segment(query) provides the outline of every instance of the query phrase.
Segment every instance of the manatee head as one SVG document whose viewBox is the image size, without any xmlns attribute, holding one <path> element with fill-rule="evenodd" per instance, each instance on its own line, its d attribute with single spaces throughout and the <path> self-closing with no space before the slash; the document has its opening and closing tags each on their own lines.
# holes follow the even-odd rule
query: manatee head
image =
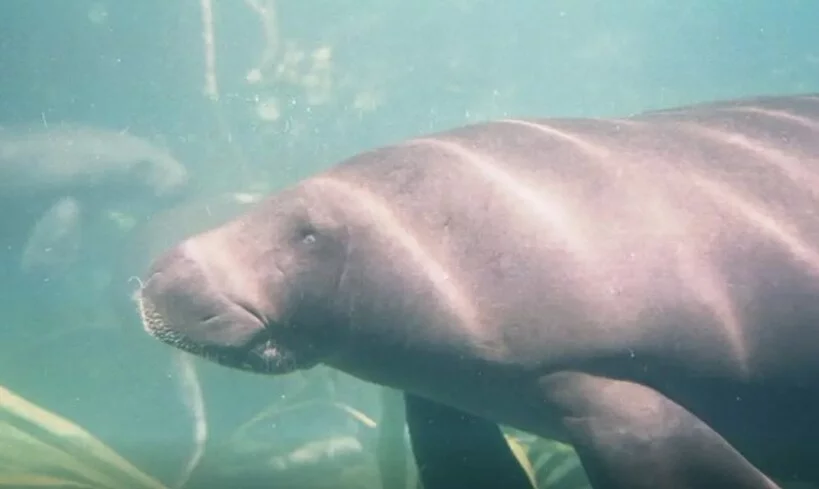
<svg viewBox="0 0 819 489">
<path fill-rule="evenodd" d="M 349 327 L 347 316 L 349 308 L 339 293 L 347 260 L 348 230 L 338 213 L 322 199 L 320 193 L 301 185 L 285 191 L 262 202 L 249 212 L 225 225 L 187 239 L 163 254 L 154 262 L 137 296 L 144 327 L 150 334 L 166 343 L 230 367 L 262 373 L 277 374 L 310 367 L 331 357 L 343 346 Z"/>
</svg>

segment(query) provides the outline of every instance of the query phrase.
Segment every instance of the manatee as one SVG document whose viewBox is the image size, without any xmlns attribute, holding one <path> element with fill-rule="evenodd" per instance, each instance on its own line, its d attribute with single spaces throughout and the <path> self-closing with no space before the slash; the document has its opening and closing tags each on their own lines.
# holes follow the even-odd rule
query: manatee
<svg viewBox="0 0 819 489">
<path fill-rule="evenodd" d="M 0 129 L 0 223 L 6 231 L 4 241 L 6 252 L 10 249 L 23 270 L 45 269 L 47 263 L 35 264 L 30 260 L 46 256 L 33 251 L 65 247 L 57 237 L 80 235 L 85 221 L 92 212 L 107 211 L 114 204 L 138 205 L 147 209 L 157 208 L 179 197 L 189 181 L 187 169 L 168 152 L 146 140 L 132 134 L 76 124 L 58 124 L 47 127 L 17 127 Z M 72 257 L 66 254 L 60 256 L 60 263 L 70 262 Z M 14 241 L 12 236 L 29 236 L 25 242 Z M 47 261 L 54 263 L 53 252 Z"/>
<path fill-rule="evenodd" d="M 819 224 L 819 94 L 804 94 L 712 102 L 616 118 L 507 119 L 461 127 L 366 151 L 274 194 L 235 219 L 176 244 L 153 263 L 137 298 L 145 329 L 162 342 L 233 368 L 275 376 L 323 363 L 366 381 L 404 391 L 414 454 L 425 488 L 476 487 L 523 487 L 527 482 L 510 456 L 497 424 L 573 444 L 594 489 L 705 488 L 773 489 L 788 481 L 819 484 Z"/>
</svg>

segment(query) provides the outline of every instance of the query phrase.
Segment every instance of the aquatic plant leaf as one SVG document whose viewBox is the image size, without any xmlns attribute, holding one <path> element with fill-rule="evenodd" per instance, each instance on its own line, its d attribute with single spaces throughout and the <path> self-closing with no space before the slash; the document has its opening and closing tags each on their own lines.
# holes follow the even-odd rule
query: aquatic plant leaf
<svg viewBox="0 0 819 489">
<path fill-rule="evenodd" d="M 21 488 L 51 488 L 66 489 L 70 488 L 89 489 L 96 489 L 98 486 L 87 484 L 66 479 L 41 475 L 29 474 L 0 474 L 0 487 Z"/>
<path fill-rule="evenodd" d="M 537 487 L 544 489 L 590 489 L 591 487 L 575 450 L 569 445 L 552 440 L 537 438 L 531 443 L 528 453 L 537 481 Z"/>
<path fill-rule="evenodd" d="M 348 413 L 352 417 L 358 421 L 362 424 L 369 428 L 374 428 L 378 425 L 374 420 L 365 414 L 361 411 L 354 408 L 346 404 L 337 402 L 330 403 L 339 409 Z"/>
<path fill-rule="evenodd" d="M 563 487 L 568 485 L 568 480 L 574 475 L 582 471 L 582 468 L 578 460 L 571 458 L 566 458 L 550 470 L 548 476 L 543 479 L 546 488 L 556 487 Z M 574 489 L 590 489 L 590 487 L 585 481 L 585 476 L 583 480 L 571 486 Z M 574 477 L 576 480 L 578 477 Z"/>
<path fill-rule="evenodd" d="M 0 465 L 12 464 L 18 477 L 20 469 L 26 467 L 26 477 L 50 477 L 46 473 L 55 469 L 66 472 L 74 478 L 84 479 L 94 487 L 105 487 L 113 489 L 124 487 L 146 489 L 168 489 L 158 481 L 136 468 L 110 448 L 79 426 L 28 401 L 0 385 L 0 443 Z M 75 482 L 78 486 L 82 487 L 83 482 Z M 0 474 L 1 478 L 9 475 Z"/>
<path fill-rule="evenodd" d="M 535 470 L 530 461 L 527 455 L 527 450 L 515 437 L 505 433 L 504 435 L 511 450 L 526 474 L 533 488 L 537 488 L 537 484 Z"/>
<path fill-rule="evenodd" d="M 31 475 L 39 475 L 38 472 L 57 469 L 85 479 L 88 482 L 93 482 L 95 487 L 113 487 L 117 482 L 98 471 L 86 466 L 82 461 L 60 449 L 52 446 L 13 426 L 3 423 L 0 427 L 0 440 L 5 440 L 0 455 L 3 459 L 8 461 L 18 471 L 24 468 L 31 472 Z"/>
<path fill-rule="evenodd" d="M 402 392 L 386 387 L 380 387 L 380 396 L 381 413 L 377 434 L 375 450 L 376 465 L 382 488 L 406 488 L 409 477 L 408 466 L 409 451 L 405 436 L 406 418 L 404 395 Z"/>
</svg>

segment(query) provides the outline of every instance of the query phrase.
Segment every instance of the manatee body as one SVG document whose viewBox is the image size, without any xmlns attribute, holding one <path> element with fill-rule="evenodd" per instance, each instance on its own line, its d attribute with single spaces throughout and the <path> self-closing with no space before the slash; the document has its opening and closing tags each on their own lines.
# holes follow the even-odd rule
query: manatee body
<svg viewBox="0 0 819 489">
<path fill-rule="evenodd" d="M 187 184 L 188 173 L 185 167 L 166 151 L 139 137 L 123 132 L 72 124 L 61 124 L 48 127 L 0 128 L 0 222 L 4 230 L 3 246 L 6 264 L 13 261 L 25 271 L 36 269 L 45 271 L 54 263 L 71 263 L 77 256 L 56 251 L 74 249 L 60 242 L 60 237 L 81 235 L 87 219 L 99 218 L 113 206 L 136 207 L 138 211 L 148 211 L 178 197 Z M 31 261 L 46 258 L 38 263 Z"/>
<path fill-rule="evenodd" d="M 187 182 L 188 177 L 186 168 L 165 150 L 140 137 L 128 133 L 74 124 L 59 124 L 51 127 L 33 128 L 0 128 L 0 196 L 39 193 L 74 193 L 93 194 L 105 191 L 110 195 L 117 191 L 123 198 L 131 194 L 152 194 L 158 197 L 176 192 Z"/>
<path fill-rule="evenodd" d="M 233 221 L 179 243 L 155 262 L 140 293 L 140 308 L 146 330 L 164 342 L 234 368 L 276 375 L 324 363 L 368 381 L 404 390 L 414 451 L 426 489 L 465 487 L 472 470 L 481 474 L 474 487 L 522 485 L 495 422 L 573 444 L 594 488 L 773 488 L 783 481 L 819 482 L 819 108 L 819 95 L 749 98 L 687 107 L 616 119 L 505 120 L 463 127 L 363 153 L 271 197 Z"/>
</svg>

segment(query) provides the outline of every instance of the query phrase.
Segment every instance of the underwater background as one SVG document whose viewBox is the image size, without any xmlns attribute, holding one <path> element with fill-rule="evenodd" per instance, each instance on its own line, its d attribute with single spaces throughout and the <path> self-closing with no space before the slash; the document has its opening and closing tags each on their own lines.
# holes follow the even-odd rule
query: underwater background
<svg viewBox="0 0 819 489">
<path fill-rule="evenodd" d="M 143 333 L 132 296 L 151 258 L 181 238 L 223 222 L 270 193 L 365 149 L 471 122 L 511 116 L 622 116 L 649 109 L 752 95 L 819 92 L 819 2 L 792 0 L 603 1 L 599 0 L 321 0 L 1 0 L 0 5 L 0 437 L 0 487 L 175 488 L 234 487 L 416 488 L 398 394 L 324 368 L 273 379 L 230 370 L 176 352 Z M 588 487 L 571 447 L 509 431 L 509 440 L 537 487 L 569 489 Z"/>
</svg>

